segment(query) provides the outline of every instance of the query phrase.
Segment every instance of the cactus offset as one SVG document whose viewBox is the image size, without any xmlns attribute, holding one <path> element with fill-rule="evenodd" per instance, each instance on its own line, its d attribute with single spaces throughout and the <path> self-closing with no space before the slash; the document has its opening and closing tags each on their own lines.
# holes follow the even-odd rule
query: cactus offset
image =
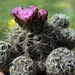
<svg viewBox="0 0 75 75">
<path fill-rule="evenodd" d="M 22 42 L 25 40 L 27 32 L 26 30 L 21 30 L 23 29 L 19 27 L 21 26 L 19 26 L 18 25 L 14 27 L 9 34 L 8 37 L 7 41 L 10 43 L 11 43 L 12 47 L 14 47 L 17 52 L 21 54 L 23 54 L 23 50 L 24 50 L 22 47 Z"/>
<path fill-rule="evenodd" d="M 70 50 L 66 48 L 60 47 L 62 48 L 58 48 L 52 51 L 48 57 L 46 61 L 46 65 L 45 63 L 47 73 L 50 74 L 57 75 L 61 75 L 63 72 L 65 75 L 66 72 L 71 73 L 71 70 L 73 72 L 75 67 L 75 63 L 74 58 L 75 60 L 74 55 L 74 53 L 72 52 L 70 52 Z"/>
<path fill-rule="evenodd" d="M 60 31 L 60 37 L 61 37 L 58 43 L 59 43 L 59 46 L 61 47 L 63 47 L 61 46 L 66 47 L 70 49 L 73 49 L 75 46 L 75 31 L 71 29 L 67 28 L 66 28 Z"/>
<path fill-rule="evenodd" d="M 15 53 L 14 47 L 13 49 L 12 47 L 9 43 L 2 41 L 0 41 L 0 71 L 4 72 L 4 73 L 8 72 L 10 62 L 16 57 L 19 55 L 16 51 Z"/>
<path fill-rule="evenodd" d="M 36 64 L 32 61 L 33 60 L 29 58 L 24 56 L 20 56 L 16 58 L 15 58 L 12 63 L 12 66 L 10 68 L 10 75 L 36 75 L 36 66 L 33 65 Z"/>
<path fill-rule="evenodd" d="M 60 30 L 68 27 L 69 26 L 69 22 L 68 17 L 65 16 L 67 15 L 61 14 L 57 14 L 55 15 L 48 21 L 50 25 L 51 25 L 56 28 Z"/>
</svg>

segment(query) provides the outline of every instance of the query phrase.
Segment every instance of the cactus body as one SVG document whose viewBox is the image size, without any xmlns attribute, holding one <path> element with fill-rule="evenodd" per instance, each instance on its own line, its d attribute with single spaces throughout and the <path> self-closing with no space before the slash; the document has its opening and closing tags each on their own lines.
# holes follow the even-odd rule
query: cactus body
<svg viewBox="0 0 75 75">
<path fill-rule="evenodd" d="M 49 24 L 56 28 L 62 30 L 60 29 L 67 28 L 69 25 L 68 17 L 65 16 L 67 15 L 62 14 L 58 14 L 54 15 L 49 21 Z"/>
<path fill-rule="evenodd" d="M 16 52 L 18 52 L 20 54 L 24 54 L 24 50 L 23 52 L 24 48 L 23 50 L 22 45 L 24 43 L 21 43 L 25 40 L 27 32 L 26 30 L 22 30 L 22 27 L 21 29 L 18 25 L 12 29 L 8 36 L 9 38 L 7 40 L 10 44 L 11 42 L 12 47 L 15 48 Z"/>
<path fill-rule="evenodd" d="M 66 47 L 70 49 L 73 49 L 75 46 L 75 31 L 71 29 L 67 28 L 66 28 L 62 30 L 61 30 L 60 34 L 61 38 L 60 37 L 61 40 L 57 43 L 59 43 L 59 47 L 60 45 L 61 47 L 63 47 L 61 46 Z"/>
<path fill-rule="evenodd" d="M 75 63 L 74 58 L 75 60 L 74 55 L 74 53 L 72 52 L 70 52 L 70 50 L 66 48 L 60 47 L 62 48 L 58 48 L 54 50 L 53 50 L 47 58 L 45 66 L 46 66 L 46 70 L 48 74 L 48 75 L 52 74 L 55 75 L 59 75 L 67 73 L 66 72 L 70 73 L 74 71 L 75 64 L 73 63 Z"/>
<path fill-rule="evenodd" d="M 36 68 L 35 70 L 36 67 L 32 65 L 34 65 L 34 61 L 33 63 L 32 59 L 29 58 L 24 56 L 20 56 L 16 58 L 15 58 L 12 63 L 12 66 L 10 68 L 10 75 L 37 75 L 35 74 L 36 72 Z"/>
<path fill-rule="evenodd" d="M 57 48 L 56 43 L 54 43 L 58 40 L 57 39 L 56 35 L 57 33 L 54 27 L 50 26 L 48 28 L 47 24 L 45 27 L 44 25 L 44 30 L 39 34 L 37 34 L 33 32 L 34 33 L 28 32 L 28 35 L 27 33 L 26 37 L 25 41 L 23 41 L 23 46 L 21 47 L 25 48 L 26 44 L 27 45 L 30 56 L 33 60 L 40 60 L 46 58 L 49 53 L 54 49 Z M 35 56 L 36 56 L 36 57 L 35 58 Z"/>
<path fill-rule="evenodd" d="M 15 52 L 14 48 L 12 48 L 12 47 L 9 43 L 2 41 L 0 41 L 0 71 L 5 72 L 3 73 L 8 72 L 10 62 L 16 57 L 18 56 L 18 53 Z"/>
</svg>

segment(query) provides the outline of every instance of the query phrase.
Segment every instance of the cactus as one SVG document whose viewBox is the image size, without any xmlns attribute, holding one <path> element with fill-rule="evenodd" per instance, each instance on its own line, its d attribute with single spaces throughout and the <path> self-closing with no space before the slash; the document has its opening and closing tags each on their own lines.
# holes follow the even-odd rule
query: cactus
<svg viewBox="0 0 75 75">
<path fill-rule="evenodd" d="M 75 31 L 69 28 L 66 28 L 60 31 L 61 40 L 59 40 L 58 44 L 59 42 L 59 46 L 61 46 L 62 48 L 62 46 L 67 48 L 72 49 L 75 47 Z"/>
<path fill-rule="evenodd" d="M 54 49 L 58 47 L 57 46 L 55 42 L 57 41 L 57 36 L 56 35 L 57 33 L 54 27 L 51 26 L 47 27 L 49 26 L 44 26 L 44 30 L 39 34 L 37 34 L 29 32 L 28 33 L 26 36 L 25 42 L 24 40 L 22 47 L 23 47 L 23 50 L 26 46 L 27 45 L 30 56 L 33 60 L 38 60 L 45 59 L 50 52 Z M 36 57 L 35 58 L 35 56 L 36 56 Z"/>
<path fill-rule="evenodd" d="M 15 27 L 10 30 L 12 31 L 8 33 L 8 37 L 7 42 L 11 43 L 12 47 L 15 48 L 16 52 L 18 52 L 20 54 L 24 54 L 23 50 L 24 50 L 22 46 L 23 43 L 21 43 L 25 40 L 27 32 L 26 30 L 22 30 L 22 28 L 18 25 L 15 26 Z"/>
<path fill-rule="evenodd" d="M 60 30 L 64 28 L 67 28 L 69 26 L 69 22 L 68 17 L 65 16 L 67 15 L 61 14 L 57 14 L 55 15 L 48 21 L 50 25 L 51 25 L 56 28 Z"/>
<path fill-rule="evenodd" d="M 12 65 L 9 70 L 10 70 L 10 75 L 36 75 L 36 68 L 35 63 L 32 61 L 33 60 L 28 57 L 22 56 L 18 56 L 20 57 L 15 58 L 12 63 Z"/>
<path fill-rule="evenodd" d="M 4 73 L 8 72 L 9 66 L 9 65 L 13 59 L 19 55 L 17 52 L 15 52 L 14 48 L 11 47 L 13 46 L 9 45 L 11 44 L 3 41 L 0 41 L 0 71 L 4 72 Z"/>
<path fill-rule="evenodd" d="M 35 5 L 30 5 L 28 8 L 19 6 L 13 8 L 11 12 L 11 16 L 14 18 L 17 23 L 10 31 L 7 36 L 8 36 L 7 40 L 4 41 L 0 41 L 0 71 L 1 71 L 8 75 L 8 74 L 10 75 L 69 75 L 74 74 L 75 64 L 75 59 L 74 52 L 70 50 L 73 49 L 75 46 L 75 31 L 71 29 L 68 28 L 69 24 L 69 22 L 68 17 L 63 14 L 57 14 L 53 16 L 49 21 L 48 18 L 48 14 L 47 10 L 40 8 L 42 9 L 37 9 L 39 8 Z M 9 73 L 10 71 L 10 74 Z"/>
<path fill-rule="evenodd" d="M 71 29 L 67 28 L 69 29 L 66 28 L 66 29 L 61 30 L 62 37 L 64 37 L 64 39 L 67 38 L 65 39 L 73 42 L 75 42 L 75 31 Z"/>
<path fill-rule="evenodd" d="M 69 50 L 69 49 L 61 47 L 62 48 L 58 48 L 54 50 L 53 50 L 47 58 L 45 66 L 46 66 L 46 70 L 48 74 L 48 75 L 52 74 L 55 75 L 59 75 L 67 73 L 66 72 L 70 73 L 74 71 L 75 65 L 75 60 L 74 62 L 75 57 L 74 59 L 74 53 Z"/>
</svg>

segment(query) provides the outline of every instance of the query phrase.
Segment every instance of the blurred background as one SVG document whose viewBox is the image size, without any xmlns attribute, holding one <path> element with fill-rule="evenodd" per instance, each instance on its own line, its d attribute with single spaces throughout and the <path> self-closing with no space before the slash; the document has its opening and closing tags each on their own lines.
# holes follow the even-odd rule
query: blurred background
<svg viewBox="0 0 75 75">
<path fill-rule="evenodd" d="M 10 14 L 13 7 L 18 6 L 28 7 L 30 5 L 38 5 L 36 6 L 40 9 L 41 8 L 43 8 L 47 10 L 49 14 L 48 15 L 48 19 L 49 19 L 54 15 L 57 13 L 67 14 L 65 15 L 68 16 L 69 16 L 70 25 L 69 26 L 70 28 L 75 29 L 75 0 L 0 0 L 0 40 L 4 39 L 5 37 L 4 38 L 6 32 L 9 28 L 10 25 L 12 27 L 15 22 L 14 21 L 11 15 Z"/>
</svg>

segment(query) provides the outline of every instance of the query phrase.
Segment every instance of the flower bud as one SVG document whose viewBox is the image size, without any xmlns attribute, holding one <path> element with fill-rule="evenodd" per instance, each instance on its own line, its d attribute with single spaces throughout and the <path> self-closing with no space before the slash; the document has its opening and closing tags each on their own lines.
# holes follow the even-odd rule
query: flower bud
<svg viewBox="0 0 75 75">
<path fill-rule="evenodd" d="M 40 9 L 38 12 L 38 19 L 42 21 L 46 21 L 47 19 L 48 12 L 44 9 Z"/>
</svg>

